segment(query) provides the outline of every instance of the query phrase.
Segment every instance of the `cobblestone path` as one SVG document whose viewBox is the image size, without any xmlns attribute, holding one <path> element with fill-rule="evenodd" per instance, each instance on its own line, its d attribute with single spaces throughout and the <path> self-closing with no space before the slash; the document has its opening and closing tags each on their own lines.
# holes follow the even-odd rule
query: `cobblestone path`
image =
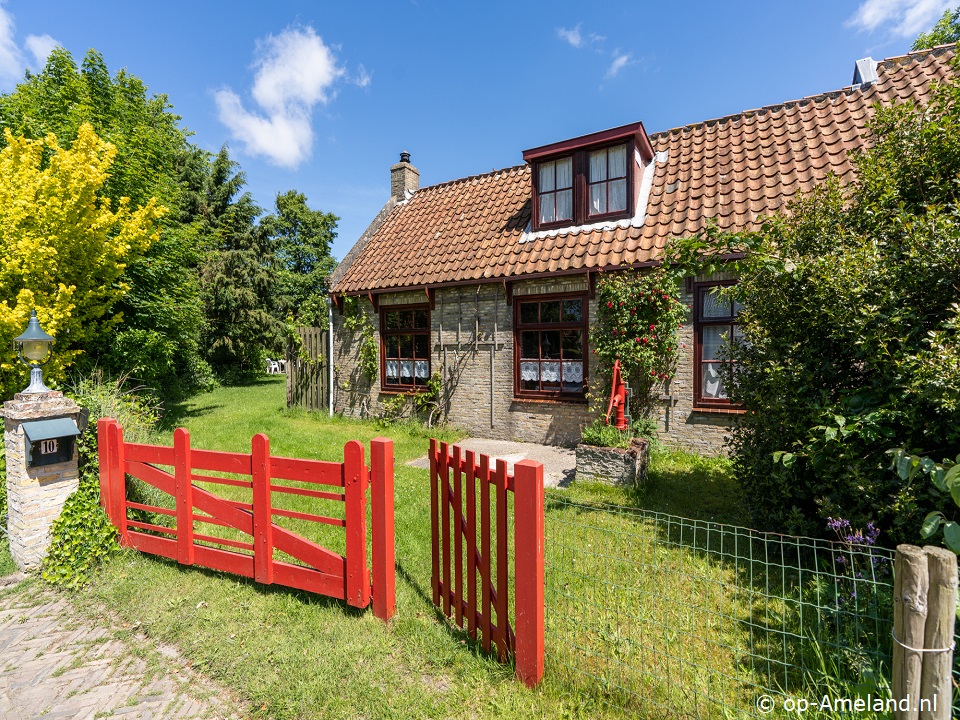
<svg viewBox="0 0 960 720">
<path fill-rule="evenodd" d="M 37 718 L 89 720 L 96 718 L 207 720 L 242 717 L 224 693 L 191 669 L 175 650 L 162 646 L 132 630 L 118 627 L 107 617 L 92 620 L 73 610 L 60 595 L 35 584 L 36 594 L 31 597 L 23 592 L 0 595 L 0 718 L 22 720 Z"/>
</svg>

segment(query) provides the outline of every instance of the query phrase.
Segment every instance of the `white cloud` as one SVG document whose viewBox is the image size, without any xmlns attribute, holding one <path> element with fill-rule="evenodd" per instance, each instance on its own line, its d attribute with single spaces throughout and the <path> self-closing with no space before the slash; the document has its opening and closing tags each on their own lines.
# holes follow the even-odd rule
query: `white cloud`
<svg viewBox="0 0 960 720">
<path fill-rule="evenodd" d="M 583 38 L 580 29 L 581 25 L 579 24 L 573 29 L 558 28 L 557 33 L 560 38 L 575 48 L 580 48 L 583 44 Z"/>
<path fill-rule="evenodd" d="M 628 65 L 633 64 L 632 55 L 629 53 L 624 53 L 622 54 L 617 51 L 614 51 L 614 59 L 606 73 L 606 77 L 611 78 L 615 77 L 622 69 Z"/>
<path fill-rule="evenodd" d="M 943 13 L 953 5 L 956 0 L 865 0 L 846 22 L 846 26 L 855 28 L 862 31 L 873 31 L 882 26 L 888 27 L 893 34 L 903 37 L 912 37 L 932 27 Z"/>
<path fill-rule="evenodd" d="M 61 45 L 56 39 L 47 34 L 41 35 L 28 35 L 23 43 L 32 56 L 34 61 L 31 64 L 31 68 L 39 71 L 45 66 L 47 59 L 52 51 L 57 47 Z"/>
<path fill-rule="evenodd" d="M 335 93 L 335 84 L 346 75 L 332 51 L 311 27 L 286 30 L 276 36 L 269 36 L 257 44 L 253 66 L 257 70 L 250 93 L 259 109 L 248 110 L 238 95 L 228 88 L 214 93 L 220 119 L 251 154 L 263 156 L 277 165 L 294 168 L 310 156 L 313 140 L 312 113 L 316 105 L 329 103 Z M 356 84 L 369 84 L 370 76 L 362 66 Z"/>
<path fill-rule="evenodd" d="M 352 82 L 360 88 L 365 88 L 369 86 L 372 80 L 372 76 L 371 75 L 362 64 L 359 64 L 356 75 L 352 78 Z"/>
<path fill-rule="evenodd" d="M 10 87 L 21 79 L 23 70 L 22 53 L 14 40 L 14 26 L 13 17 L 0 5 L 0 87 Z"/>
</svg>

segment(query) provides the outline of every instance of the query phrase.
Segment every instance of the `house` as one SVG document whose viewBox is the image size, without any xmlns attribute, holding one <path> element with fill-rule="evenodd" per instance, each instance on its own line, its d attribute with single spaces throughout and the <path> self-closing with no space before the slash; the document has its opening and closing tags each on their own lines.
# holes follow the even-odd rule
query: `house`
<svg viewBox="0 0 960 720">
<path fill-rule="evenodd" d="M 592 418 L 586 397 L 591 376 L 588 328 L 596 309 L 593 291 L 598 273 L 657 265 L 668 240 L 700 233 L 709 219 L 722 230 L 749 230 L 832 173 L 847 181 L 853 177 L 851 154 L 863 147 L 874 105 L 927 100 L 933 82 L 952 74 L 953 45 L 876 62 L 868 58 L 857 62 L 852 87 L 650 134 L 640 122 L 526 150 L 521 165 L 420 189 L 419 174 L 405 152 L 391 169 L 391 198 L 334 273 L 331 290 L 339 305 L 334 320 L 335 410 L 351 415 L 374 413 L 393 397 L 422 390 L 435 371 L 442 375 L 442 402 L 449 422 L 477 435 L 572 445 Z M 716 454 L 740 411 L 728 401 L 716 367 L 716 346 L 736 329 L 736 309 L 712 293 L 731 277 L 690 278 L 683 301 L 692 307 L 681 340 L 686 347 L 675 379 L 662 389 L 658 417 L 662 440 L 706 454 Z M 360 335 L 344 323 L 348 312 L 363 314 L 379 348 L 379 371 L 373 383 L 359 371 Z"/>
</svg>

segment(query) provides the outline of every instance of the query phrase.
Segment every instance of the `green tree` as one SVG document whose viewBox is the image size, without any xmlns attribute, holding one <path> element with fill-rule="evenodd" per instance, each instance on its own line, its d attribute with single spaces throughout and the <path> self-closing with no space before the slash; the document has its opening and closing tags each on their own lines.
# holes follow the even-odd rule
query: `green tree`
<svg viewBox="0 0 960 720">
<path fill-rule="evenodd" d="M 76 140 L 69 149 L 62 148 L 53 134 L 42 140 L 17 138 L 5 130 L 5 146 L 0 152 L 0 390 L 6 398 L 24 382 L 24 369 L 13 356 L 12 339 L 24 329 L 31 309 L 36 309 L 45 329 L 58 338 L 48 375 L 61 380 L 65 369 L 74 365 L 96 337 L 102 337 L 121 320 L 115 305 L 130 289 L 122 276 L 127 263 L 143 254 L 158 237 L 163 210 L 153 198 L 141 207 L 134 207 L 125 197 L 115 206 L 101 194 L 116 156 L 116 148 L 98 138 L 89 124 L 80 126 Z"/>
<path fill-rule="evenodd" d="M 756 236 L 728 238 L 729 246 L 747 250 L 735 293 L 744 306 L 741 321 L 746 341 L 733 349 L 736 371 L 730 379 L 732 394 L 748 411 L 733 433 L 734 465 L 762 529 L 823 536 L 826 517 L 845 517 L 856 527 L 873 521 L 887 532 L 887 541 L 915 540 L 925 512 L 944 505 L 934 485 L 907 481 L 888 471 L 887 449 L 896 446 L 937 459 L 953 456 L 960 441 L 960 338 L 957 301 L 960 290 L 960 222 L 958 216 L 960 161 L 960 87 L 951 81 L 940 86 L 927 108 L 907 104 L 878 110 L 871 127 L 871 148 L 856 157 L 858 179 L 846 188 L 833 179 L 792 206 L 789 213 L 771 219 Z"/>
<path fill-rule="evenodd" d="M 207 248 L 193 223 L 198 214 L 197 194 L 206 171 L 207 155 L 188 144 L 188 135 L 164 95 L 149 96 L 143 81 L 123 70 L 111 76 L 102 56 L 93 49 L 86 54 L 79 69 L 69 52 L 55 48 L 41 73 L 31 74 L 11 93 L 0 97 L 0 126 L 10 129 L 13 135 L 39 139 L 52 132 L 62 147 L 72 143 L 83 123 L 90 123 L 97 134 L 116 148 L 116 158 L 100 192 L 116 206 L 125 197 L 136 207 L 156 198 L 170 210 L 163 219 L 161 235 L 144 254 L 130 258 L 121 277 L 127 289 L 112 310 L 123 321 L 101 336 L 89 338 L 86 360 L 119 372 L 129 372 L 144 383 L 165 391 L 190 389 L 209 374 L 199 353 L 200 336 L 204 319 L 197 271 Z"/>
<path fill-rule="evenodd" d="M 275 203 L 276 213 L 262 218 L 260 226 L 273 245 L 274 261 L 275 295 L 273 308 L 277 319 L 282 321 L 292 316 L 297 323 L 313 326 L 326 325 L 327 280 L 336 264 L 330 253 L 332 243 L 336 236 L 337 217 L 333 214 L 309 209 L 305 195 L 294 190 L 277 195 Z"/>
<path fill-rule="evenodd" d="M 921 50 L 960 41 L 960 8 L 953 10 L 947 10 L 936 24 L 929 32 L 920 34 L 913 43 L 911 50 Z"/>
<path fill-rule="evenodd" d="M 254 223 L 261 211 L 248 192 L 244 192 L 245 177 L 224 146 L 213 160 L 200 212 L 203 234 L 212 240 L 212 248 L 202 266 L 201 281 L 207 321 L 205 345 L 210 363 L 221 374 L 249 374 L 260 371 L 267 348 L 275 348 L 279 341 L 280 327 L 271 312 L 271 300 L 274 294 L 273 261 L 269 237 Z"/>
</svg>

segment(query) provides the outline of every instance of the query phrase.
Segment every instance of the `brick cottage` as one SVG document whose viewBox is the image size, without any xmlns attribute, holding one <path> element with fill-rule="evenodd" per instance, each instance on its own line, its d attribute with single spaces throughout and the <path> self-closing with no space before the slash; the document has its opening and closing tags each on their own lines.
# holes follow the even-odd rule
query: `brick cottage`
<svg viewBox="0 0 960 720">
<path fill-rule="evenodd" d="M 334 315 L 335 410 L 350 415 L 379 412 L 385 398 L 421 391 L 434 372 L 442 374 L 442 407 L 449 422 L 476 435 L 566 445 L 575 443 L 592 416 L 585 396 L 593 379 L 588 334 L 596 308 L 594 289 L 598 274 L 627 267 L 648 268 L 659 263 L 666 242 L 702 232 L 708 220 L 724 231 L 748 231 L 832 174 L 847 182 L 854 176 L 851 155 L 864 147 L 874 105 L 928 100 L 932 83 L 953 74 L 954 45 L 875 62 L 870 58 L 857 62 L 852 87 L 651 134 L 640 122 L 524 151 L 522 165 L 423 188 L 406 152 L 390 170 L 392 196 L 334 273 L 331 286 L 338 310 Z M 739 410 L 730 404 L 718 370 L 718 349 L 736 330 L 736 308 L 713 292 L 733 277 L 689 278 L 682 300 L 692 308 L 680 336 L 685 345 L 676 379 L 661 389 L 657 416 L 663 441 L 705 454 L 718 454 Z M 358 368 L 361 335 L 344 324 L 345 296 L 357 297 L 352 311 L 366 315 L 379 342 L 379 371 L 372 383 Z M 595 383 L 592 391 L 604 396 L 608 390 Z"/>
</svg>

